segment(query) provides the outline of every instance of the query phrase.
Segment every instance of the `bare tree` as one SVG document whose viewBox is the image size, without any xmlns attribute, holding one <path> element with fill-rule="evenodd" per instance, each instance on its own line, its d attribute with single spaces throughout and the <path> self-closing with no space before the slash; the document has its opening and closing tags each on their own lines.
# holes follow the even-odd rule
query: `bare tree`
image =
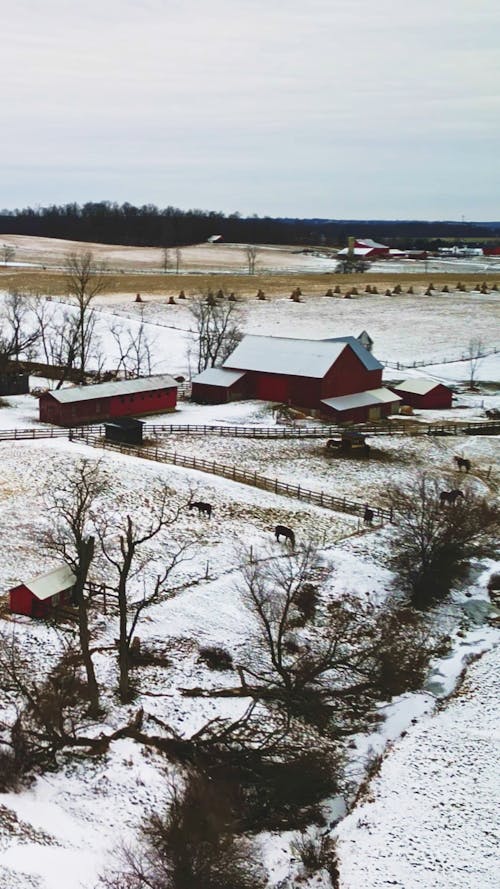
<svg viewBox="0 0 500 889">
<path fill-rule="evenodd" d="M 182 259 L 182 252 L 181 250 L 178 246 L 175 250 L 176 275 L 177 273 L 178 275 L 180 270 Z"/>
<path fill-rule="evenodd" d="M 162 249 L 161 262 L 161 266 L 165 275 L 169 271 L 171 264 L 171 253 L 170 248 L 166 247 Z"/>
<path fill-rule="evenodd" d="M 76 348 L 80 377 L 80 382 L 84 382 L 85 376 L 95 334 L 95 313 L 91 304 L 95 297 L 106 289 L 108 285 L 106 264 L 96 262 L 91 251 L 78 253 L 70 253 L 65 264 L 67 293 L 75 300 L 77 309 L 77 320 L 76 329 L 77 337 Z"/>
<path fill-rule="evenodd" d="M 195 328 L 190 331 L 193 350 L 195 354 L 198 374 L 208 367 L 220 366 L 236 347 L 242 338 L 241 321 L 241 316 L 238 308 L 234 302 L 224 302 L 205 296 L 195 300 L 190 304 L 189 309 L 195 321 Z"/>
<path fill-rule="evenodd" d="M 297 553 L 280 559 L 255 562 L 246 565 L 244 572 L 246 601 L 258 622 L 258 647 L 253 653 L 251 666 L 245 665 L 242 670 L 243 686 L 246 693 L 281 700 L 289 711 L 309 716 L 314 720 L 326 712 L 335 712 L 340 725 L 347 720 L 351 729 L 357 718 L 362 718 L 375 699 L 387 694 L 388 675 L 398 676 L 389 690 L 391 694 L 419 685 L 432 649 L 428 644 L 428 632 L 409 613 L 399 609 L 396 618 L 392 609 L 380 610 L 368 599 L 346 595 L 342 599 L 323 604 L 310 625 L 306 627 L 308 600 L 312 594 L 310 576 L 316 566 L 314 549 L 307 547 Z M 246 676 L 258 681 L 257 689 L 249 687 Z M 402 632 L 394 633 L 398 626 Z"/>
<path fill-rule="evenodd" d="M 48 499 L 50 513 L 52 517 L 52 526 L 45 538 L 46 545 L 49 551 L 60 556 L 71 569 L 76 578 L 73 590 L 73 601 L 77 607 L 80 648 L 87 678 L 88 693 L 92 712 L 97 714 L 99 710 L 99 691 L 90 648 L 89 603 L 85 593 L 85 587 L 95 551 L 95 523 L 97 504 L 106 487 L 106 479 L 99 464 L 83 458 L 66 478 L 58 483 L 50 492 Z"/>
<path fill-rule="evenodd" d="M 485 344 L 481 338 L 472 338 L 469 342 L 466 353 L 466 355 L 469 367 L 469 385 L 470 389 L 475 388 L 479 366 L 484 358 L 485 348 Z"/>
<path fill-rule="evenodd" d="M 412 604 L 419 608 L 424 608 L 445 597 L 453 584 L 467 573 L 471 558 L 495 553 L 500 523 L 500 511 L 496 503 L 491 503 L 467 488 L 457 496 L 455 503 L 446 506 L 441 502 L 440 493 L 444 484 L 421 474 L 411 485 L 393 485 L 387 489 L 386 498 L 393 511 L 395 524 L 392 539 L 392 561 L 398 577 L 398 582 L 410 593 Z"/>
<path fill-rule="evenodd" d="M 248 267 L 248 275 L 255 275 L 255 270 L 257 258 L 258 251 L 256 245 L 247 245 L 245 249 L 246 258 Z"/>
<path fill-rule="evenodd" d="M 34 349 L 40 338 L 40 331 L 35 321 L 32 303 L 29 297 L 16 291 L 10 291 L 5 298 L 0 313 L 0 364 L 5 364 L 12 360 L 18 361 L 22 355 L 29 359 L 32 355 Z"/>
<path fill-rule="evenodd" d="M 16 249 L 11 245 L 3 244 L 1 250 L 2 260 L 4 264 L 6 264 L 13 261 L 16 253 Z"/>
<path fill-rule="evenodd" d="M 126 378 L 135 378 L 152 373 L 152 352 L 155 342 L 149 337 L 143 316 L 143 307 L 141 307 L 141 319 L 138 329 L 133 330 L 128 326 L 117 322 L 110 326 L 110 331 L 118 350 L 118 362 L 116 368 L 117 372 L 123 371 Z"/>
<path fill-rule="evenodd" d="M 118 597 L 119 619 L 118 659 L 119 663 L 119 691 L 121 700 L 127 703 L 130 699 L 130 650 L 139 619 L 144 609 L 175 593 L 175 589 L 168 586 L 171 576 L 177 566 L 186 559 L 191 543 L 178 543 L 172 536 L 172 530 L 185 506 L 170 508 L 171 492 L 165 488 L 160 488 L 152 493 L 147 519 L 134 520 L 129 513 L 126 517 L 125 527 L 116 534 L 115 523 L 104 517 L 98 531 L 103 554 L 114 569 L 117 577 L 116 590 Z M 140 576 L 145 577 L 149 568 L 158 560 L 146 546 L 168 530 L 168 539 L 162 540 L 162 557 L 160 571 L 152 581 L 144 581 L 141 594 L 131 592 L 130 587 Z"/>
</svg>

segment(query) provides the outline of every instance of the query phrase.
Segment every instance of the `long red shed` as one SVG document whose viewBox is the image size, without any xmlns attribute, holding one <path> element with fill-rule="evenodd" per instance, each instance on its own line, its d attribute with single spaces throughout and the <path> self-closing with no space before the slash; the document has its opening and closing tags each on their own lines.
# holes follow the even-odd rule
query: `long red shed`
<svg viewBox="0 0 500 889">
<path fill-rule="evenodd" d="M 62 565 L 44 574 L 21 583 L 9 590 L 9 604 L 10 612 L 39 618 L 47 617 L 57 605 L 70 601 L 72 591 L 75 581 L 75 577 L 68 565 Z"/>
<path fill-rule="evenodd" d="M 403 381 L 400 383 L 389 386 L 391 390 L 402 398 L 403 403 L 419 409 L 449 409 L 452 405 L 452 391 L 446 386 L 435 381 L 415 378 Z"/>
<path fill-rule="evenodd" d="M 236 397 L 246 397 L 284 403 L 325 413 L 325 400 L 380 389 L 382 384 L 382 364 L 353 336 L 318 340 L 246 335 L 221 368 L 207 370 L 193 379 L 193 400 L 206 403 L 220 403 Z M 368 404 L 362 407 L 363 419 L 368 417 Z M 400 400 L 391 395 L 394 403 Z"/>
<path fill-rule="evenodd" d="M 41 421 L 63 426 L 72 426 L 122 417 L 133 416 L 171 411 L 175 409 L 177 400 L 177 382 L 169 375 L 164 374 L 128 380 L 53 390 L 42 395 L 39 400 L 39 416 Z"/>
</svg>

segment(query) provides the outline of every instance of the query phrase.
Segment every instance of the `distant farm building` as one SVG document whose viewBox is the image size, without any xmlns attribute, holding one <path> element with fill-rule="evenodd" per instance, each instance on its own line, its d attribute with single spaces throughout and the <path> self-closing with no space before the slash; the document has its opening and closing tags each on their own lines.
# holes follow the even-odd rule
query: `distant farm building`
<svg viewBox="0 0 500 889">
<path fill-rule="evenodd" d="M 121 381 L 48 391 L 39 398 L 39 416 L 41 421 L 63 426 L 71 426 L 123 417 L 167 412 L 175 409 L 177 400 L 177 383 L 171 376 L 166 374 Z"/>
<path fill-rule="evenodd" d="M 358 406 L 357 414 L 367 420 L 373 407 L 381 416 L 390 411 L 381 405 L 397 405 L 401 399 L 382 387 L 382 364 L 353 336 L 321 340 L 311 340 L 246 335 L 221 368 L 208 369 L 192 380 L 192 399 L 200 403 L 223 403 L 239 398 L 253 398 L 283 403 L 329 415 L 333 412 L 329 401 L 364 393 L 366 402 Z M 385 393 L 388 400 L 369 394 L 375 391 Z M 339 419 L 345 419 L 335 405 L 333 409 Z M 348 413 L 353 410 L 349 404 Z"/>
<path fill-rule="evenodd" d="M 412 407 L 422 409 L 449 409 L 452 405 L 452 391 L 444 385 L 431 380 L 419 379 L 409 379 L 397 384 L 390 386 L 391 390 L 402 398 L 403 403 Z"/>
<path fill-rule="evenodd" d="M 342 257 L 353 256 L 360 259 L 372 259 L 372 258 L 388 256 L 390 252 L 389 246 L 377 242 L 371 239 L 359 239 L 355 238 L 350 242 L 349 246 L 338 251 L 337 256 Z"/>
<path fill-rule="evenodd" d="M 42 575 L 21 583 L 9 590 L 9 606 L 12 613 L 41 618 L 49 616 L 55 607 L 70 601 L 73 587 L 76 579 L 70 568 L 65 564 Z"/>
</svg>

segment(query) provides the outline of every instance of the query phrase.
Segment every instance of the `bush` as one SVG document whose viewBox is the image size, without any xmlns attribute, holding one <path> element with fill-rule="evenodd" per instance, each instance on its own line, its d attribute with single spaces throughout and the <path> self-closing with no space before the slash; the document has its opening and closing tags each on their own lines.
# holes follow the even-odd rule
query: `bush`
<svg viewBox="0 0 500 889">
<path fill-rule="evenodd" d="M 199 648 L 199 660 L 206 664 L 209 669 L 222 671 L 234 669 L 233 659 L 230 653 L 222 647 L 216 646 L 207 646 Z"/>
<path fill-rule="evenodd" d="M 300 858 L 306 876 L 311 876 L 324 869 L 329 874 L 333 889 L 338 889 L 339 883 L 339 875 L 336 841 L 326 834 L 303 832 L 292 842 L 291 846 L 295 855 Z"/>
</svg>

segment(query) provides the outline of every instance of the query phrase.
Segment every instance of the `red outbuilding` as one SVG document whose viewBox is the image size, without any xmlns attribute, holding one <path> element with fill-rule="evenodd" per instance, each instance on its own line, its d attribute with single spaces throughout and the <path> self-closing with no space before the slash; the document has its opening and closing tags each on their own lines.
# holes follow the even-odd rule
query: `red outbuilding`
<svg viewBox="0 0 500 889">
<path fill-rule="evenodd" d="M 31 617 L 43 618 L 49 616 L 56 606 L 70 601 L 72 591 L 75 581 L 75 577 L 68 565 L 62 565 L 44 574 L 22 583 L 13 588 L 9 592 L 9 606 L 12 613 L 27 615 Z"/>
<path fill-rule="evenodd" d="M 166 412 L 175 409 L 177 400 L 177 382 L 168 374 L 121 381 L 53 390 L 42 395 L 39 400 L 39 413 L 40 421 L 63 426 L 73 426 L 123 417 Z"/>
<path fill-rule="evenodd" d="M 446 386 L 435 381 L 415 378 L 403 381 L 389 387 L 392 391 L 401 397 L 404 404 L 419 409 L 449 409 L 452 405 L 452 391 Z"/>
<path fill-rule="evenodd" d="M 203 403 L 222 403 L 236 397 L 247 397 L 288 404 L 325 413 L 325 400 L 380 389 L 382 382 L 382 364 L 353 336 L 320 340 L 310 340 L 246 335 L 221 368 L 206 370 L 193 380 L 193 400 Z M 368 417 L 368 402 L 362 409 L 363 419 Z M 393 403 L 400 400 L 389 393 Z"/>
</svg>

